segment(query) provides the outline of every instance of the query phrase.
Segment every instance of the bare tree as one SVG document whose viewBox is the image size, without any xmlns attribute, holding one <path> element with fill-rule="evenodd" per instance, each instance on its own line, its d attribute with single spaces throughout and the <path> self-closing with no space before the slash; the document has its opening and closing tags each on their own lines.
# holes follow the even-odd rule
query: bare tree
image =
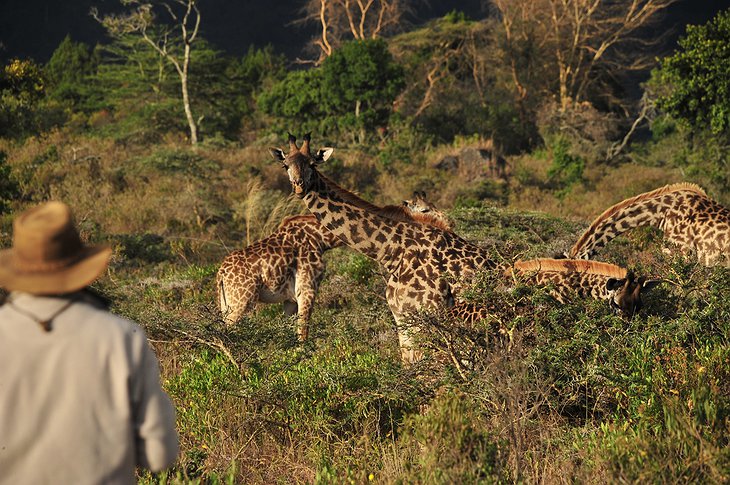
<svg viewBox="0 0 730 485">
<path fill-rule="evenodd" d="M 133 9 L 123 14 L 100 16 L 96 8 L 92 8 L 91 15 L 103 25 L 112 36 L 140 35 L 148 45 L 175 68 L 179 78 L 184 110 L 189 127 L 191 144 L 196 145 L 198 141 L 198 124 L 200 120 L 195 120 L 190 106 L 189 83 L 189 74 L 192 46 L 198 35 L 201 18 L 196 0 L 175 0 L 147 3 L 140 0 L 120 0 L 122 4 Z M 174 25 L 157 22 L 155 11 L 161 9 L 166 11 Z M 177 49 L 177 45 L 182 45 L 182 53 Z"/>
<path fill-rule="evenodd" d="M 319 49 L 319 58 L 318 63 L 330 55 L 337 46 L 346 40 L 351 39 L 362 40 L 386 35 L 398 29 L 404 16 L 411 11 L 409 0 L 308 0 L 304 7 L 305 17 L 302 21 L 307 22 L 315 22 L 319 24 L 319 33 L 312 43 Z"/>
<path fill-rule="evenodd" d="M 517 42 L 528 43 L 530 47 L 540 53 L 541 60 L 552 74 L 560 111 L 566 110 L 571 104 L 586 101 L 589 92 L 604 77 L 627 71 L 645 69 L 653 62 L 652 56 L 637 46 L 651 42 L 637 35 L 639 29 L 646 26 L 663 10 L 677 0 L 492 0 L 500 13 L 504 35 L 506 40 L 508 63 L 511 67 L 514 85 L 520 97 L 526 97 L 529 88 L 524 79 L 529 75 L 520 64 L 520 55 L 525 54 L 514 48 Z"/>
</svg>

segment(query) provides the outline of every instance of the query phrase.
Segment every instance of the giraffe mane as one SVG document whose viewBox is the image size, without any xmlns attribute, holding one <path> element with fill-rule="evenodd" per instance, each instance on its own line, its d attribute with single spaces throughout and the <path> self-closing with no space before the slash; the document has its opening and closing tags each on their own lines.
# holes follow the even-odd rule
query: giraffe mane
<svg viewBox="0 0 730 485">
<path fill-rule="evenodd" d="M 375 213 L 392 220 L 403 222 L 415 222 L 419 224 L 432 226 L 445 231 L 451 231 L 450 225 L 435 213 L 429 213 L 413 212 L 402 205 L 387 205 L 379 208 Z"/>
<path fill-rule="evenodd" d="M 537 259 L 525 261 L 519 260 L 514 263 L 514 270 L 522 273 L 531 272 L 535 272 L 584 273 L 612 277 L 621 279 L 626 277 L 628 273 L 626 269 L 610 263 L 584 260 L 539 258 Z"/>
<path fill-rule="evenodd" d="M 585 231 L 571 249 L 570 254 L 575 254 L 577 250 L 583 246 L 588 238 L 594 233 L 598 226 L 621 210 L 634 204 L 646 200 L 662 195 L 682 191 L 690 191 L 706 197 L 705 191 L 698 184 L 683 182 L 670 184 L 626 199 L 615 204 L 607 209 L 597 217 Z"/>
<path fill-rule="evenodd" d="M 380 208 L 380 207 L 367 201 L 350 191 L 340 186 L 320 172 L 316 171 L 319 176 L 336 195 L 344 201 L 371 212 L 377 212 Z"/>
<path fill-rule="evenodd" d="M 319 176 L 336 195 L 344 201 L 376 215 L 385 218 L 398 222 L 409 222 L 424 225 L 428 225 L 447 232 L 452 232 L 448 224 L 437 216 L 432 214 L 415 213 L 408 211 L 402 206 L 393 205 L 380 207 L 361 198 L 352 192 L 341 187 L 317 170 Z"/>
</svg>

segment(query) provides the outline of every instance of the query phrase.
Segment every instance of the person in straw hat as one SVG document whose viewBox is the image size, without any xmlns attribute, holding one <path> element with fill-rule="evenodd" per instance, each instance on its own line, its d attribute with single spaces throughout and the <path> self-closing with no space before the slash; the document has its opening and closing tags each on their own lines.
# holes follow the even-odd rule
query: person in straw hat
<svg viewBox="0 0 730 485">
<path fill-rule="evenodd" d="M 0 287 L 11 292 L 0 310 L 0 483 L 27 484 L 56 483 L 135 483 L 135 465 L 156 471 L 169 467 L 176 459 L 178 446 L 173 405 L 161 387 L 157 359 L 138 324 L 108 313 L 105 303 L 85 289 L 107 268 L 111 253 L 110 247 L 84 245 L 74 224 L 70 208 L 62 202 L 48 202 L 25 211 L 14 220 L 12 248 L 0 251 Z"/>
</svg>

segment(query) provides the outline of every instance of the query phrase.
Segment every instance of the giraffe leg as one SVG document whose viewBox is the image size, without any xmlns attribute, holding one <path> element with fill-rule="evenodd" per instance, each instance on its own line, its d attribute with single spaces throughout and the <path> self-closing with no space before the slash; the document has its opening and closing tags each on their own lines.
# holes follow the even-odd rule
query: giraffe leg
<svg viewBox="0 0 730 485">
<path fill-rule="evenodd" d="M 299 341 L 303 341 L 308 339 L 309 327 L 309 321 L 313 308 L 317 286 L 317 280 L 313 275 L 311 269 L 301 264 L 297 271 L 295 285 L 295 293 L 298 317 L 298 327 L 297 332 Z"/>
<path fill-rule="evenodd" d="M 238 322 L 244 315 L 252 310 L 258 298 L 258 288 L 254 281 L 248 281 L 243 284 L 231 285 L 226 285 L 225 279 L 219 287 L 219 297 L 221 304 L 221 311 L 225 324 L 230 326 Z"/>
<path fill-rule="evenodd" d="M 309 326 L 309 321 L 313 308 L 315 296 L 315 291 L 313 287 L 309 286 L 302 289 L 297 288 L 297 302 L 296 306 L 298 307 L 298 334 L 299 340 L 305 340 L 308 338 Z"/>
<path fill-rule="evenodd" d="M 412 329 L 405 324 L 405 319 L 401 316 L 396 316 L 394 313 L 398 335 L 402 363 L 407 365 L 415 363 L 419 361 L 423 358 L 423 353 L 415 347 L 412 337 Z"/>
</svg>

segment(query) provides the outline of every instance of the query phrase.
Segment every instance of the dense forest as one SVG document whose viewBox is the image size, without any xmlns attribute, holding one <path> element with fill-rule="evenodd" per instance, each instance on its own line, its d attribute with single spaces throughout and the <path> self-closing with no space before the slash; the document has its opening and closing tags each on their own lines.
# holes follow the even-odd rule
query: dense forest
<svg viewBox="0 0 730 485">
<path fill-rule="evenodd" d="M 269 147 L 287 147 L 287 134 L 311 133 L 313 146 L 336 149 L 318 169 L 341 186 L 378 205 L 397 204 L 420 192 L 446 214 L 458 235 L 480 246 L 505 268 L 517 260 L 564 254 L 593 219 L 614 203 L 670 183 L 692 182 L 725 207 L 730 207 L 730 10 L 716 12 L 708 22 L 683 27 L 678 42 L 668 42 L 664 15 L 676 0 L 492 0 L 480 16 L 455 10 L 421 24 L 412 21 L 420 3 L 407 0 L 307 0 L 296 14 L 304 30 L 296 57 L 269 46 L 247 46 L 242 56 L 220 48 L 206 36 L 205 0 L 123 0 L 115 8 L 88 12 L 105 39 L 92 45 L 69 33 L 46 61 L 11 56 L 0 68 L 0 243 L 11 245 L 13 216 L 37 202 L 58 198 L 72 206 L 85 241 L 111 243 L 115 251 L 109 271 L 94 288 L 111 299 L 113 311 L 142 324 L 160 360 L 163 384 L 175 403 L 182 450 L 176 467 L 160 475 L 140 474 L 143 483 L 261 483 L 726 482 L 730 477 L 730 267 L 705 267 L 692 255 L 670 250 L 658 229 L 638 227 L 608 244 L 601 260 L 662 280 L 633 319 L 614 313 L 605 302 L 575 297 L 559 303 L 546 288 L 507 280 L 502 271 L 482 272 L 462 296 L 490 310 L 488 319 L 468 323 L 437 314 L 414 317 L 424 358 L 412 365 L 401 364 L 395 323 L 386 303 L 382 269 L 370 259 L 345 247 L 326 252 L 327 269 L 312 314 L 309 340 L 298 342 L 295 318 L 284 315 L 281 304 L 261 305 L 234 325 L 226 325 L 217 309 L 215 275 L 225 255 L 271 234 L 287 216 L 307 213 L 280 164 L 271 159 Z"/>
</svg>

